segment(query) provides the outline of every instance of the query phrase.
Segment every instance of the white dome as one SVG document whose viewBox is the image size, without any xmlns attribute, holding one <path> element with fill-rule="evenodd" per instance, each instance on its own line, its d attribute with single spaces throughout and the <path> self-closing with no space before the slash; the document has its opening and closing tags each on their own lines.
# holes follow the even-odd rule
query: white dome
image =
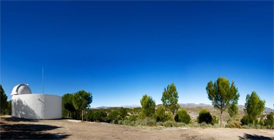
<svg viewBox="0 0 274 140">
<path fill-rule="evenodd" d="M 19 84 L 15 86 L 12 91 L 11 95 L 15 95 L 26 94 L 32 94 L 31 90 L 28 85 L 29 84 Z"/>
</svg>

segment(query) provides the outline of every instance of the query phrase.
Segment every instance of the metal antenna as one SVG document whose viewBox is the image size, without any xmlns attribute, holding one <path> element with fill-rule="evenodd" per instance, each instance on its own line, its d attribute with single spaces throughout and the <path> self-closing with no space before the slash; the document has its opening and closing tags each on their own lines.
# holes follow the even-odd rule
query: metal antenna
<svg viewBox="0 0 274 140">
<path fill-rule="evenodd" d="M 42 90 L 43 92 L 42 93 L 44 94 L 44 69 L 42 65 Z"/>
</svg>

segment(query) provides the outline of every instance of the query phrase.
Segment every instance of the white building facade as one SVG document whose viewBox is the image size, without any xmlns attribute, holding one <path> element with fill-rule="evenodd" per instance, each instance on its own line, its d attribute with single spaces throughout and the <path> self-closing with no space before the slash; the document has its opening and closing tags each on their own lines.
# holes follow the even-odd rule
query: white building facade
<svg viewBox="0 0 274 140">
<path fill-rule="evenodd" d="M 58 119 L 62 117 L 62 99 L 60 96 L 44 94 L 32 94 L 32 93 L 28 85 L 24 84 L 19 84 L 13 88 L 11 95 L 12 95 L 12 116 L 15 117 L 29 119 Z"/>
</svg>

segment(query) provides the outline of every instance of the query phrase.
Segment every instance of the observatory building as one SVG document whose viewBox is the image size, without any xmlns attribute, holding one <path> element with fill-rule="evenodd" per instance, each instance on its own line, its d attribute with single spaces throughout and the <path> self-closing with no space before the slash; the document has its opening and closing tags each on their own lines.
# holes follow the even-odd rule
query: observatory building
<svg viewBox="0 0 274 140">
<path fill-rule="evenodd" d="M 12 96 L 12 116 L 14 117 L 30 119 L 57 119 L 62 117 L 62 100 L 60 96 L 44 94 L 32 94 L 31 90 L 27 84 L 19 84 L 14 87 L 11 94 Z"/>
</svg>

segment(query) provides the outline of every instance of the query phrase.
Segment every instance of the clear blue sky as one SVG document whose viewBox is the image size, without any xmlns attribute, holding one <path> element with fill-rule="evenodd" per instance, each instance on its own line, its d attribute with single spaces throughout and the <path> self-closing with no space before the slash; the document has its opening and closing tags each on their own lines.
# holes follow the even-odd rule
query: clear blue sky
<svg viewBox="0 0 274 140">
<path fill-rule="evenodd" d="M 157 104 L 161 103 L 160 99 L 164 88 L 173 82 L 177 87 L 180 103 L 212 103 L 208 100 L 205 88 L 210 79 L 214 81 L 221 76 L 235 82 L 240 94 L 239 104 L 244 104 L 246 94 L 256 91 L 261 98 L 266 100 L 266 106 L 272 108 L 274 103 L 273 82 L 273 2 L 197 2 L 93 2 L 36 2 L 31 1 L 27 2 L 1 2 L 1 83 L 9 98 L 12 87 L 20 83 L 28 83 L 34 93 L 42 93 L 42 86 L 41 69 L 44 65 L 45 77 L 45 93 L 60 95 L 72 93 L 82 89 L 93 93 L 93 102 L 90 107 L 107 106 L 139 105 L 142 95 L 147 94 L 153 97 Z"/>
</svg>

